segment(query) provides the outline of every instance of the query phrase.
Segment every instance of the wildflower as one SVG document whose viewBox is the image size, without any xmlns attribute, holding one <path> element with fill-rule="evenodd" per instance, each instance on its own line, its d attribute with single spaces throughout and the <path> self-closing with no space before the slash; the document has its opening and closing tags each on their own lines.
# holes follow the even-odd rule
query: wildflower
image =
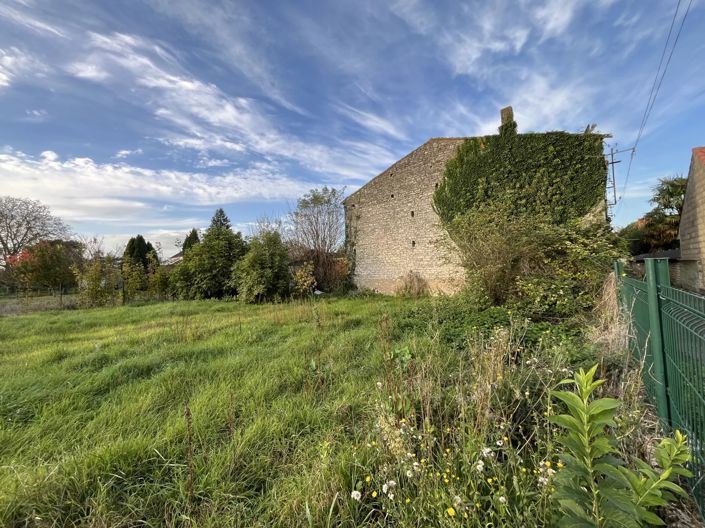
<svg viewBox="0 0 705 528">
<path fill-rule="evenodd" d="M 497 439 L 496 444 L 498 447 L 502 447 L 504 445 L 504 441 L 502 440 L 498 440 Z"/>
<path fill-rule="evenodd" d="M 550 461 L 545 461 L 544 463 L 547 468 L 551 468 L 552 464 Z"/>
<path fill-rule="evenodd" d="M 445 451 L 446 453 L 450 453 L 450 449 L 448 448 L 446 448 Z"/>
<path fill-rule="evenodd" d="M 397 483 L 395 482 L 397 481 L 391 480 L 387 483 L 390 489 L 396 487 Z"/>
<path fill-rule="evenodd" d="M 406 474 L 407 478 L 412 478 L 413 476 L 413 471 L 411 470 L 407 470 Z"/>
<path fill-rule="evenodd" d="M 506 442 L 508 441 L 508 437 L 507 436 L 503 436 L 503 441 Z"/>
<path fill-rule="evenodd" d="M 365 481 L 365 482 L 369 484 L 371 481 L 371 477 L 370 475 L 366 476 Z"/>
<path fill-rule="evenodd" d="M 456 513 L 456 510 L 452 507 L 448 507 L 446 511 L 449 517 L 455 517 Z"/>
<path fill-rule="evenodd" d="M 377 491 L 372 491 L 371 496 L 374 498 L 376 498 L 378 494 Z"/>
<path fill-rule="evenodd" d="M 502 504 L 506 504 L 507 500 L 506 497 L 502 496 L 499 497 L 499 502 Z"/>
<path fill-rule="evenodd" d="M 484 471 L 484 462 L 481 460 L 479 460 L 476 464 L 475 468 L 480 473 Z"/>
<path fill-rule="evenodd" d="M 460 496 L 456 495 L 455 495 L 453 499 L 453 505 L 457 507 L 462 505 L 462 500 Z"/>
<path fill-rule="evenodd" d="M 548 478 L 541 476 L 538 480 L 541 485 L 545 486 L 549 483 Z"/>
<path fill-rule="evenodd" d="M 492 484 L 493 480 L 493 478 L 489 477 L 491 478 L 487 478 L 487 482 L 488 484 Z"/>
<path fill-rule="evenodd" d="M 388 498 L 391 500 L 395 499 L 394 498 L 394 494 L 390 492 L 388 495 Z"/>
<path fill-rule="evenodd" d="M 528 398 L 530 394 L 529 391 L 525 391 L 524 395 L 525 395 L 526 398 Z"/>
<path fill-rule="evenodd" d="M 382 489 L 383 493 L 385 493 L 386 494 L 388 490 L 388 485 L 386 482 L 384 485 L 383 483 Z"/>
<path fill-rule="evenodd" d="M 356 501 L 360 502 L 361 498 L 361 492 L 356 490 L 355 490 L 351 492 L 351 498 Z"/>
<path fill-rule="evenodd" d="M 481 503 L 480 502 L 476 502 L 475 505 L 475 507 L 479 509 L 481 507 Z"/>
<path fill-rule="evenodd" d="M 377 388 L 380 389 L 382 388 L 382 383 L 378 381 L 376 384 Z"/>
<path fill-rule="evenodd" d="M 524 467 L 521 467 L 521 471 L 522 473 L 526 473 L 527 471 L 528 470 Z"/>
<path fill-rule="evenodd" d="M 559 461 L 557 464 L 557 466 L 560 470 L 561 469 L 565 466 L 564 465 L 563 463 Z"/>
<path fill-rule="evenodd" d="M 449 483 L 449 479 L 447 478 L 442 479 L 445 481 L 443 482 L 447 484 Z"/>
<path fill-rule="evenodd" d="M 405 504 L 409 504 L 411 501 L 411 499 L 407 497 L 405 500 Z"/>
<path fill-rule="evenodd" d="M 481 454 L 483 458 L 486 458 L 493 455 L 493 452 L 491 448 L 487 447 L 486 447 L 482 449 Z"/>
</svg>

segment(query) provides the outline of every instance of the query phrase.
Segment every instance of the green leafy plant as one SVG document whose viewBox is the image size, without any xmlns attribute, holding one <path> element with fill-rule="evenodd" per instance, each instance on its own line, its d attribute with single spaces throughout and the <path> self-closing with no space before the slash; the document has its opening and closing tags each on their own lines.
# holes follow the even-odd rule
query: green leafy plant
<svg viewBox="0 0 705 528">
<path fill-rule="evenodd" d="M 581 368 L 572 379 L 563 380 L 561 384 L 575 384 L 575 391 L 554 391 L 553 396 L 565 403 L 568 412 L 551 417 L 551 421 L 564 429 L 566 433 L 559 441 L 566 450 L 560 457 L 565 467 L 559 471 L 554 480 L 556 490 L 554 497 L 563 516 L 558 526 L 577 527 L 640 527 L 646 525 L 664 525 L 663 521 L 653 510 L 666 505 L 685 492 L 674 480 L 679 476 L 691 476 L 684 466 L 690 459 L 685 436 L 676 430 L 673 438 L 664 438 L 655 449 L 656 469 L 640 459 L 636 461 L 636 471 L 626 467 L 621 459 L 614 436 L 610 435 L 608 428 L 617 426 L 614 420 L 620 401 L 612 398 L 594 398 L 593 393 L 605 380 L 594 380 L 597 365 L 586 372 Z"/>
</svg>

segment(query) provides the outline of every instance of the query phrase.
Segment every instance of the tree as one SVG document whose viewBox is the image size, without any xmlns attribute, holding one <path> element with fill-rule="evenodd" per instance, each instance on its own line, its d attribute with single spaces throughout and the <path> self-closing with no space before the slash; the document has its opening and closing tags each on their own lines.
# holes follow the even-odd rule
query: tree
<svg viewBox="0 0 705 528">
<path fill-rule="evenodd" d="M 630 251 L 633 255 L 658 252 L 678 247 L 679 224 L 684 202 L 687 183 L 687 179 L 680 176 L 674 176 L 660 179 L 654 190 L 654 194 L 650 201 L 655 207 L 642 218 L 622 229 L 619 234 L 629 243 Z"/>
<path fill-rule="evenodd" d="M 680 217 L 682 213 L 688 179 L 679 175 L 662 178 L 654 189 L 654 195 L 649 202 L 666 215 Z"/>
<path fill-rule="evenodd" d="M 342 203 L 345 189 L 336 189 L 325 186 L 320 189 L 312 189 L 297 201 L 297 209 L 290 214 L 290 218 L 292 237 L 292 249 L 296 260 L 307 260 L 312 262 L 314 266 L 314 273 L 318 286 L 325 290 L 335 289 L 343 279 L 338 271 L 335 258 L 342 246 L 345 229 L 345 224 Z"/>
<path fill-rule="evenodd" d="M 222 208 L 218 208 L 212 218 L 209 228 L 210 229 L 218 228 L 231 229 L 231 224 L 226 214 Z"/>
<path fill-rule="evenodd" d="M 22 250 L 19 254 L 8 257 L 8 264 L 20 283 L 27 287 L 37 286 L 48 288 L 59 294 L 61 304 L 63 299 L 63 292 L 76 284 L 72 268 L 81 262 L 83 247 L 79 242 L 71 241 L 53 240 L 55 241 L 42 241 Z"/>
<path fill-rule="evenodd" d="M 96 255 L 95 257 L 85 263 L 82 268 L 78 267 L 74 267 L 74 273 L 79 286 L 79 301 L 81 305 L 86 307 L 103 306 L 109 303 L 116 304 L 120 277 L 120 273 L 113 258 L 109 256 Z"/>
<path fill-rule="evenodd" d="M 134 263 L 140 264 L 143 268 L 143 270 L 147 270 L 149 263 L 149 255 L 153 253 L 156 257 L 156 252 L 151 243 L 146 241 L 142 235 L 139 234 L 135 237 L 133 237 L 129 240 L 123 253 L 123 258 L 126 262 L 128 260 Z"/>
<path fill-rule="evenodd" d="M 188 249 L 201 242 L 199 237 L 198 232 L 194 227 L 187 236 L 184 241 L 182 247 L 182 251 L 185 253 Z"/>
<path fill-rule="evenodd" d="M 50 209 L 39 201 L 8 196 L 0 196 L 0 268 L 6 268 L 6 260 L 8 256 L 20 253 L 23 249 L 43 240 L 52 240 L 68 238 L 69 230 L 63 221 L 51 213 Z"/>
<path fill-rule="evenodd" d="M 234 233 L 230 227 L 230 221 L 222 209 L 218 209 L 215 214 L 209 227 L 200 243 L 193 246 L 184 255 L 184 259 L 174 272 L 173 283 L 176 295 L 181 298 L 221 298 L 235 293 L 230 280 L 232 267 L 246 252 L 247 248 L 240 232 Z"/>
<path fill-rule="evenodd" d="M 251 239 L 248 252 L 233 268 L 232 284 L 238 293 L 238 299 L 249 303 L 270 301 L 283 298 L 288 295 L 291 278 L 289 270 L 288 251 L 278 231 L 265 231 Z"/>
</svg>

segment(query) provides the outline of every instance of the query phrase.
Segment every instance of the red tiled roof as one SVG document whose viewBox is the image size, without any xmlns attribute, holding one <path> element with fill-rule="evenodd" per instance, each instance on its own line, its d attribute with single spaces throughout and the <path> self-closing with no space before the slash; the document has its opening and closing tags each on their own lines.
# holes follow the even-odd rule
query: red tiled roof
<svg viewBox="0 0 705 528">
<path fill-rule="evenodd" d="M 704 166 L 705 166 L 705 147 L 696 147 L 692 149 L 693 157 L 699 160 L 700 163 Z"/>
</svg>

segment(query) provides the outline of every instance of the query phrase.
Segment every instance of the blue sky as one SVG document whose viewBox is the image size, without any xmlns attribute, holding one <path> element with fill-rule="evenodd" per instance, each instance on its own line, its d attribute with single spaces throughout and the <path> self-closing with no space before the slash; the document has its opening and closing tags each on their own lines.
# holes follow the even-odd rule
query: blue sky
<svg viewBox="0 0 705 528">
<path fill-rule="evenodd" d="M 138 232 L 163 245 L 165 257 L 173 252 L 173 241 L 192 227 L 206 226 L 215 207 L 223 206 L 235 225 L 245 231 L 259 216 L 283 214 L 309 188 L 326 184 L 353 190 L 430 137 L 476 135 L 496 131 L 501 107 L 512 104 L 520 131 L 583 130 L 590 122 L 614 136 L 609 143 L 623 149 L 634 141 L 677 1 L 565 0 L 472 2 L 418 0 L 310 2 L 160 0 L 126 1 L 0 0 L 0 193 L 45 201 L 79 233 L 103 235 L 109 250 Z M 616 209 L 615 225 L 624 225 L 647 210 L 650 191 L 659 177 L 687 172 L 691 147 L 705 145 L 705 9 L 701 0 L 695 0 L 636 156 L 626 191 L 622 193 L 628 157 L 618 167 L 618 191 L 624 196 Z"/>
</svg>

